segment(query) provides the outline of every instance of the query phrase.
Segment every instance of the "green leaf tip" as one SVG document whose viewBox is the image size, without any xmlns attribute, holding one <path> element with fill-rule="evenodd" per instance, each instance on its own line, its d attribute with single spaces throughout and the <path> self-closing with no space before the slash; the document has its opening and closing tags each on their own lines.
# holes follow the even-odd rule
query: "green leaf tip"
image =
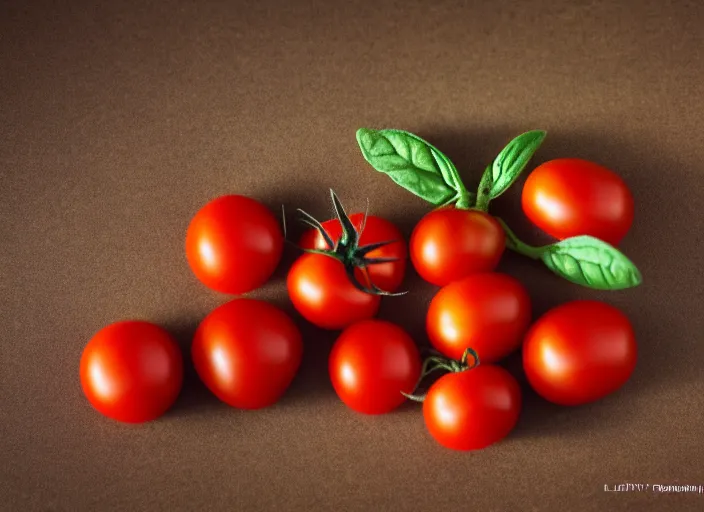
<svg viewBox="0 0 704 512">
<path fill-rule="evenodd" d="M 522 172 L 547 135 L 547 132 L 543 130 L 532 130 L 515 137 L 512 141 L 508 143 L 495 159 L 492 165 L 492 169 L 493 181 L 490 195 L 492 199 L 501 195 L 512 185 Z"/>
</svg>

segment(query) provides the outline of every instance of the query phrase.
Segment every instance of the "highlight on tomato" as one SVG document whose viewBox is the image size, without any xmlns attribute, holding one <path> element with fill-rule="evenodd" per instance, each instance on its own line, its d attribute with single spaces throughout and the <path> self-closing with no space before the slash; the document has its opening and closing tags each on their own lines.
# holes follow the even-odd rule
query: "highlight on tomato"
<svg viewBox="0 0 704 512">
<path fill-rule="evenodd" d="M 240 195 L 225 195 L 210 201 L 198 211 L 189 224 L 186 237 L 186 255 L 190 268 L 199 280 L 208 287 L 216 291 L 229 294 L 242 294 L 258 288 L 270 278 L 278 265 L 282 256 L 284 240 L 282 231 L 276 218 L 266 206 L 251 198 Z"/>
<path fill-rule="evenodd" d="M 104 415 L 118 421 L 130 423 L 143 423 L 160 417 L 173 405 L 181 389 L 183 378 L 183 362 L 181 353 L 175 341 L 167 331 L 156 325 L 145 321 L 127 320 L 108 325 L 96 333 L 84 348 L 80 362 L 80 379 L 83 392 L 93 407 Z"/>
<path fill-rule="evenodd" d="M 628 319 L 620 310 L 606 303 L 590 300 L 579 300 L 566 303 L 550 310 L 537 320 L 526 335 L 523 347 L 523 365 L 529 384 L 540 396 L 553 403 L 569 406 L 580 405 L 596 401 L 618 390 L 628 381 L 634 370 L 637 358 L 637 345 L 632 327 Z"/>
<path fill-rule="evenodd" d="M 442 354 L 453 359 L 460 359 L 466 348 L 471 346 L 485 363 L 496 362 L 518 349 L 531 320 L 531 302 L 527 289 L 516 279 L 503 273 L 484 273 L 471 275 L 441 288 L 431 301 L 426 318 L 426 328 L 431 344 Z"/>
<path fill-rule="evenodd" d="M 334 345 L 329 358 L 329 371 L 332 384 L 339 398 L 350 408 L 363 414 L 383 414 L 395 409 L 406 400 L 401 392 L 411 393 L 420 375 L 421 363 L 419 352 L 413 340 L 401 327 L 386 321 L 371 319 L 356 323 L 346 328 L 338 338 Z"/>
<path fill-rule="evenodd" d="M 608 168 L 593 162 L 576 158 L 562 158 L 545 162 L 534 169 L 527 178 L 522 191 L 522 206 L 525 213 L 532 222 L 542 230 L 560 240 L 580 235 L 589 235 L 615 246 L 619 244 L 631 227 L 634 216 L 634 203 L 632 195 L 624 180 Z"/>
<path fill-rule="evenodd" d="M 522 397 L 519 385 L 513 376 L 504 368 L 490 364 L 480 364 L 480 359 L 474 350 L 466 349 L 459 361 L 436 356 L 429 357 L 423 364 L 421 379 L 434 371 L 441 370 L 448 372 L 433 383 L 424 395 L 405 395 L 410 399 L 423 403 L 423 414 L 426 427 L 431 436 L 441 445 L 449 449 L 465 451 L 483 449 L 505 438 L 515 427 L 518 421 L 522 405 Z M 473 359 L 468 361 L 470 354 Z"/>
<path fill-rule="evenodd" d="M 197 373 L 208 389 L 221 400 L 231 406 L 242 409 L 258 409 L 270 406 L 277 402 L 290 385 L 299 368 L 302 357 L 303 345 L 300 331 L 287 314 L 273 305 L 259 300 L 240 298 L 231 301 L 213 310 L 198 326 L 191 348 L 192 359 Z"/>
<path fill-rule="evenodd" d="M 290 298 L 295 308 L 306 320 L 319 327 L 332 330 L 344 328 L 358 321 L 374 317 L 379 309 L 381 296 L 403 294 L 382 289 L 372 276 L 372 267 L 391 264 L 390 271 L 381 282 L 393 286 L 402 279 L 403 266 L 397 266 L 402 259 L 399 255 L 399 239 L 385 239 L 361 245 L 360 240 L 366 230 L 363 218 L 358 229 L 347 214 L 335 193 L 331 189 L 331 195 L 341 231 L 338 239 L 334 240 L 323 225 L 309 214 L 299 209 L 303 222 L 315 229 L 324 242 L 325 249 L 309 248 L 310 242 L 306 242 L 305 253 L 294 262 L 287 276 L 287 287 Z M 395 235 L 391 229 L 378 230 L 373 235 L 382 238 L 387 235 Z M 378 277 L 387 271 L 383 269 L 374 274 Z M 377 257 L 382 249 L 386 251 Z"/>
</svg>

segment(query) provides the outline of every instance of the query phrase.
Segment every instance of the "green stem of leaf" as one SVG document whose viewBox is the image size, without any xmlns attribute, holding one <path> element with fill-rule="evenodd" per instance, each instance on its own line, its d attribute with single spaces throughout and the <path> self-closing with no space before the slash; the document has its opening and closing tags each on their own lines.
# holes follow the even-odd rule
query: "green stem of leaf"
<svg viewBox="0 0 704 512">
<path fill-rule="evenodd" d="M 496 217 L 497 221 L 501 224 L 506 236 L 506 247 L 513 251 L 535 260 L 539 260 L 547 248 L 547 246 L 537 247 L 529 245 L 521 241 L 502 219 Z"/>
<path fill-rule="evenodd" d="M 622 253 L 618 249 L 603 241 L 593 237 L 584 235 L 567 238 L 549 245 L 538 247 L 534 247 L 520 241 L 502 219 L 498 219 L 506 235 L 506 247 L 521 254 L 536 260 L 540 260 L 550 271 L 567 280 L 579 285 L 594 289 L 605 290 L 619 290 L 638 286 L 642 281 L 642 275 L 636 266 Z"/>
<path fill-rule="evenodd" d="M 455 207 L 459 209 L 471 209 L 474 205 L 475 199 L 474 194 L 469 193 L 466 189 L 459 196 L 456 203 L 455 202 Z"/>
<path fill-rule="evenodd" d="M 493 179 L 492 172 L 492 167 L 490 164 L 485 170 L 480 181 L 477 192 L 477 198 L 475 208 L 478 210 L 486 212 L 488 209 L 489 203 L 491 199 L 491 192 Z"/>
</svg>

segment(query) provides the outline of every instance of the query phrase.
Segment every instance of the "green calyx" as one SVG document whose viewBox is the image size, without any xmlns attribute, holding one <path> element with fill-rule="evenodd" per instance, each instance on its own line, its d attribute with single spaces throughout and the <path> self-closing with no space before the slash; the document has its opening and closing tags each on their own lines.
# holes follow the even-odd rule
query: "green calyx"
<svg viewBox="0 0 704 512">
<path fill-rule="evenodd" d="M 316 230 L 323 238 L 330 249 L 325 250 L 315 249 L 303 249 L 307 252 L 333 257 L 342 263 L 350 282 L 359 290 L 374 295 L 396 296 L 403 295 L 408 292 L 393 293 L 378 288 L 372 281 L 367 271 L 368 267 L 372 265 L 397 261 L 399 258 L 369 258 L 368 254 L 384 246 L 397 242 L 397 240 L 390 240 L 359 246 L 360 238 L 366 222 L 367 216 L 366 212 L 359 232 L 355 227 L 334 191 L 330 188 L 330 193 L 337 218 L 341 225 L 342 233 L 338 241 L 334 242 L 321 223 L 310 214 L 301 209 L 297 209 L 301 222 Z M 361 283 L 357 278 L 355 270 L 359 268 L 366 279 L 367 284 Z"/>
<path fill-rule="evenodd" d="M 448 372 L 455 373 L 471 370 L 480 364 L 479 356 L 475 350 L 471 348 L 467 348 L 464 352 L 460 360 L 451 359 L 440 356 L 431 356 L 426 359 L 422 365 L 421 374 L 418 381 L 415 386 L 413 391 L 417 390 L 424 378 L 430 374 L 438 370 L 443 370 Z M 425 400 L 427 393 L 418 395 L 401 392 L 404 397 L 417 402 L 422 402 Z M 473 358 L 468 361 L 469 355 Z"/>
<path fill-rule="evenodd" d="M 591 236 L 575 236 L 549 245 L 538 247 L 531 246 L 521 241 L 502 219 L 497 219 L 501 225 L 506 235 L 506 246 L 510 249 L 529 258 L 542 261 L 544 265 L 554 273 L 563 278 L 576 284 L 595 289 L 604 290 L 618 290 L 638 286 L 642 281 L 642 275 L 636 266 L 619 250 L 607 243 Z"/>
</svg>

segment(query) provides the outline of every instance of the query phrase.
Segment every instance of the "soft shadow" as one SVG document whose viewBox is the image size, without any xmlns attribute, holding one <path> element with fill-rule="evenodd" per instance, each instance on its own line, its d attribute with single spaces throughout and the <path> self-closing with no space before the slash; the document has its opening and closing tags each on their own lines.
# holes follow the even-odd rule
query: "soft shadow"
<svg viewBox="0 0 704 512">
<path fill-rule="evenodd" d="M 627 408 L 619 408 L 618 415 L 613 414 L 614 404 L 622 400 L 630 401 L 636 391 L 631 386 L 627 385 L 610 396 L 594 403 L 575 407 L 562 406 L 549 402 L 537 394 L 531 387 L 527 380 L 522 364 L 522 354 L 520 350 L 498 363 L 516 378 L 521 388 L 522 394 L 522 403 L 521 414 L 518 424 L 511 434 L 511 438 L 555 436 L 573 436 L 580 437 L 586 434 L 596 434 L 628 423 L 630 417 Z"/>
<path fill-rule="evenodd" d="M 578 406 L 563 406 L 551 403 L 539 396 L 527 383 L 523 383 L 522 388 L 523 405 L 519 422 L 511 434 L 511 438 L 534 438 L 558 436 L 565 437 L 577 437 L 598 436 L 614 429 L 628 429 L 629 425 L 635 424 L 634 415 L 636 409 L 618 405 L 624 401 L 630 401 L 634 393 L 633 389 L 627 386 L 604 398 L 595 402 Z"/>
<path fill-rule="evenodd" d="M 190 350 L 194 335 L 198 326 L 198 322 L 166 322 L 163 327 L 170 332 L 177 342 L 182 353 L 184 365 L 184 376 L 182 390 L 174 405 L 166 414 L 176 416 L 209 414 L 229 408 L 214 396 L 201 381 L 193 365 Z"/>
<path fill-rule="evenodd" d="M 304 340 L 304 350 L 301 365 L 295 378 L 279 402 L 281 407 L 298 407 L 302 405 L 312 405 L 335 397 L 335 393 L 330 381 L 328 367 L 328 360 L 330 352 L 339 332 L 323 330 L 299 320 L 298 324 Z"/>
</svg>

